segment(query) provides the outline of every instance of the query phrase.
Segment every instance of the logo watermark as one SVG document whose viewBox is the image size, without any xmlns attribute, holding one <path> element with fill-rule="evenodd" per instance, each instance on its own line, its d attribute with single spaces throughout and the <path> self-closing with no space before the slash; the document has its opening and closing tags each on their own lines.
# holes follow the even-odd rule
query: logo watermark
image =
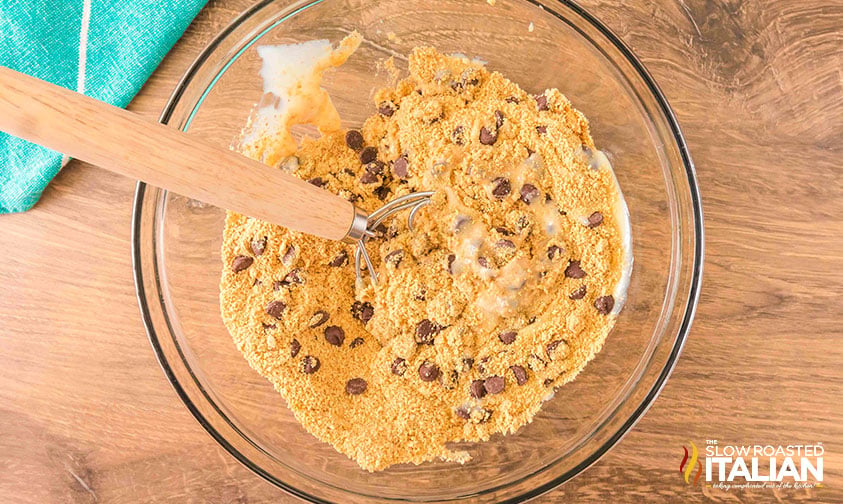
<svg viewBox="0 0 843 504">
<path fill-rule="evenodd" d="M 691 484 L 695 486 L 699 485 L 699 480 L 702 473 L 702 464 L 699 460 L 699 453 L 696 445 L 692 442 L 690 442 L 691 451 L 690 452 L 690 461 L 689 458 L 689 451 L 687 447 L 683 446 L 684 451 L 684 455 L 679 467 L 680 473 L 684 475 L 684 480 L 686 484 Z M 696 472 L 692 479 L 692 474 L 696 468 Z"/>
<path fill-rule="evenodd" d="M 802 489 L 822 486 L 823 478 L 823 461 L 824 449 L 822 443 L 778 445 L 748 444 L 721 444 L 715 439 L 706 440 L 703 452 L 691 441 L 688 446 L 683 446 L 684 453 L 679 464 L 679 470 L 685 483 L 692 486 L 706 486 L 726 490 L 737 488 L 773 488 Z"/>
</svg>

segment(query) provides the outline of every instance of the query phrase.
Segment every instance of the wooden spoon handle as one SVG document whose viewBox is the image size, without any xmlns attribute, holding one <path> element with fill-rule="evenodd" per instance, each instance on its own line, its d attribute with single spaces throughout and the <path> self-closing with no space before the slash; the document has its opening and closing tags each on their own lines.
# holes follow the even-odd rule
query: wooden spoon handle
<svg viewBox="0 0 843 504">
<path fill-rule="evenodd" d="M 146 121 L 136 114 L 0 66 L 0 130 L 109 170 L 196 199 L 299 231 L 335 240 L 342 240 L 349 231 L 355 216 L 355 208 L 350 202 L 278 169 L 274 169 L 227 149 L 213 145 L 161 124 Z"/>
</svg>

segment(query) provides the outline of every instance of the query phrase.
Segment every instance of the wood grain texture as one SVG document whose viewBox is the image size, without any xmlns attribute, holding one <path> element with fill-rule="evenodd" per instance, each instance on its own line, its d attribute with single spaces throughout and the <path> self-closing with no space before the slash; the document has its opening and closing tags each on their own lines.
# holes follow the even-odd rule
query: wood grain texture
<svg viewBox="0 0 843 504">
<path fill-rule="evenodd" d="M 642 59 L 672 103 L 696 162 L 707 221 L 705 282 L 695 324 L 675 372 L 649 413 L 617 447 L 581 476 L 536 501 L 541 502 L 843 502 L 843 344 L 843 216 L 843 170 L 839 167 L 843 148 L 843 4 L 838 0 L 654 0 L 588 0 L 581 3 L 620 35 Z M 0 217 L 0 363 L 0 499 L 9 502 L 295 502 L 235 462 L 194 421 L 167 384 L 146 342 L 134 297 L 128 248 L 133 181 L 74 161 L 52 182 L 40 203 L 29 213 Z M 811 490 L 724 492 L 687 487 L 677 473 L 682 444 L 711 438 L 737 442 L 823 442 L 826 449 L 824 487 Z M 129 108 L 155 119 L 180 75 L 209 39 L 250 3 L 246 0 L 211 1 Z"/>
</svg>

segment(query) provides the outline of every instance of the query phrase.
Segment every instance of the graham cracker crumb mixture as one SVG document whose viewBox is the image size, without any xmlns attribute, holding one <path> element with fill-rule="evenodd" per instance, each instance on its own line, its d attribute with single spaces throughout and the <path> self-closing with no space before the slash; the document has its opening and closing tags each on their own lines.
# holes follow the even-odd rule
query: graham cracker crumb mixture
<svg viewBox="0 0 843 504">
<path fill-rule="evenodd" d="M 555 388 L 572 380 L 601 347 L 616 318 L 614 294 L 624 266 L 623 239 L 616 214 L 620 196 L 611 170 L 594 164 L 594 147 L 586 120 L 557 89 L 533 97 L 500 74 L 467 59 L 443 55 L 430 47 L 415 48 L 409 60 L 410 76 L 374 94 L 374 113 L 360 130 L 324 132 L 321 138 L 303 140 L 292 162 L 284 163 L 295 175 L 342 196 L 371 212 L 393 198 L 416 191 L 436 191 L 433 201 L 417 215 L 415 232 L 408 232 L 404 215 L 392 219 L 369 245 L 381 281 L 356 289 L 352 246 L 291 231 L 231 212 L 227 216 L 222 253 L 221 308 L 226 327 L 251 366 L 274 384 L 304 428 L 372 472 L 399 463 L 441 460 L 466 461 L 469 455 L 445 448 L 452 441 L 484 441 L 496 433 L 512 433 L 530 421 Z"/>
</svg>

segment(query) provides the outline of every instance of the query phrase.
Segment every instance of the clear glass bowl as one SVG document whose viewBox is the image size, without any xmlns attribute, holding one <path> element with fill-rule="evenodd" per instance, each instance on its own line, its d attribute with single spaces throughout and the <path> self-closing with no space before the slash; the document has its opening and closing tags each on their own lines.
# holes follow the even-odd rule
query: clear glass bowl
<svg viewBox="0 0 843 504">
<path fill-rule="evenodd" d="M 397 466 L 372 475 L 302 430 L 271 385 L 251 369 L 235 347 L 219 316 L 220 248 L 225 211 L 141 183 L 137 187 L 133 225 L 133 254 L 137 295 L 150 341 L 165 373 L 188 408 L 214 439 L 246 466 L 275 485 L 313 502 L 515 502 L 540 494 L 569 479 L 596 461 L 634 425 L 655 399 L 677 360 L 692 319 L 700 285 L 703 243 L 702 217 L 694 170 L 678 125 L 665 99 L 639 61 L 611 32 L 574 3 L 549 0 L 498 0 L 494 7 L 481 0 L 372 1 L 323 0 L 306 2 L 260 1 L 218 36 L 185 73 L 160 120 L 221 145 L 231 145 L 262 93 L 256 46 L 326 38 L 336 42 L 355 28 L 367 39 L 346 65 L 327 76 L 325 84 L 348 127 L 358 126 L 374 111 L 370 93 L 387 79 L 376 64 L 393 55 L 399 68 L 407 66 L 405 56 L 417 44 L 479 57 L 532 93 L 556 86 L 590 119 L 596 144 L 609 153 L 631 212 L 635 262 L 627 303 L 601 352 L 573 383 L 561 387 L 532 423 L 511 436 L 495 436 L 487 443 L 466 446 L 475 458 L 464 466 L 448 463 Z"/>
</svg>

